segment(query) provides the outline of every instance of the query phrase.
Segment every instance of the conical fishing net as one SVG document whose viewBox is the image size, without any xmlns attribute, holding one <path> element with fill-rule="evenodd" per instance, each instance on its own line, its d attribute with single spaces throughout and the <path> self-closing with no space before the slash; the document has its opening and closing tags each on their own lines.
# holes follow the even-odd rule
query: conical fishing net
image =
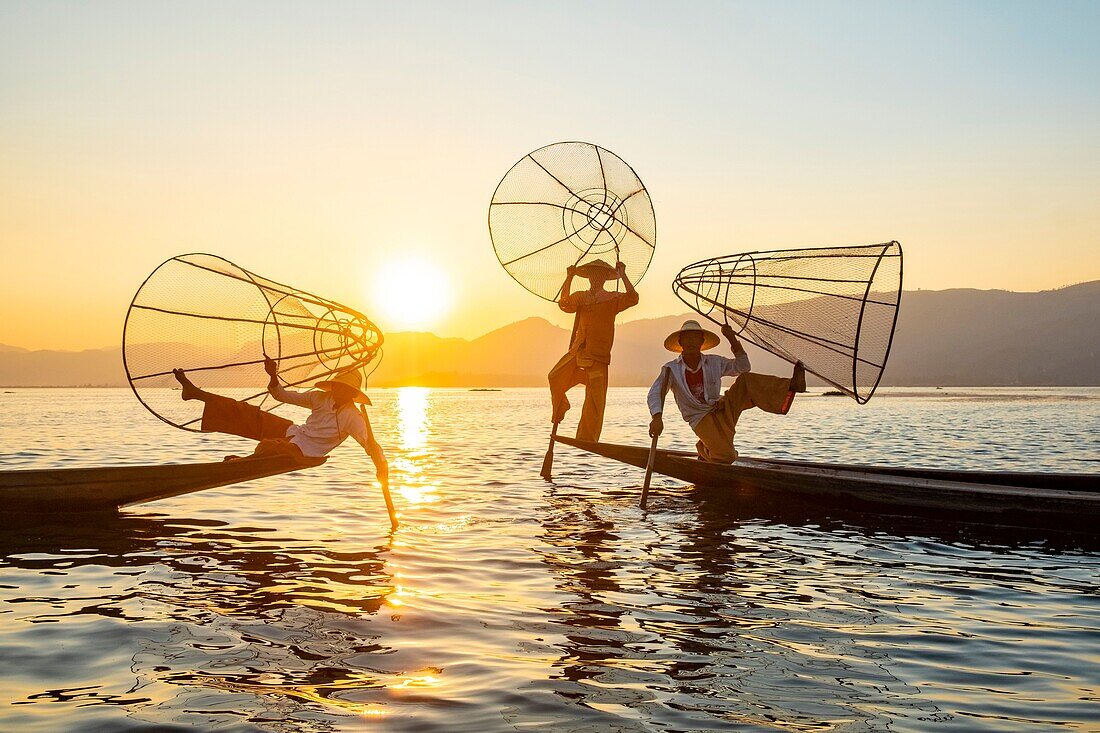
<svg viewBox="0 0 1100 733">
<path fill-rule="evenodd" d="M 178 428 L 198 431 L 203 405 L 199 400 L 182 401 L 172 369 L 184 369 L 194 384 L 202 389 L 244 400 L 268 410 L 279 404 L 267 395 L 268 377 L 262 365 L 265 354 L 277 362 L 279 378 L 287 387 L 307 386 L 336 373 L 365 366 L 380 355 L 383 337 L 378 328 L 361 313 L 331 300 L 263 278 L 220 257 L 207 254 L 185 254 L 166 260 L 147 278 L 134 297 L 124 326 L 124 362 L 129 382 L 139 400 L 159 418 Z"/>
<path fill-rule="evenodd" d="M 792 362 L 801 360 L 808 370 L 863 404 L 872 396 L 880 380 L 888 358 L 901 297 L 902 275 L 902 249 L 898 242 L 862 246 L 784 250 L 733 255 L 697 262 L 684 268 L 674 280 L 673 289 L 686 304 L 716 324 L 730 324 L 740 337 Z"/>
<path fill-rule="evenodd" d="M 525 156 L 508 171 L 495 191 L 489 210 L 489 229 L 497 257 L 509 274 L 528 290 L 548 300 L 557 302 L 568 267 L 602 259 L 610 264 L 625 263 L 627 276 L 636 284 L 645 274 L 654 252 L 656 231 L 654 213 L 649 194 L 632 168 L 605 148 L 582 142 L 563 142 L 546 146 Z"/>
</svg>

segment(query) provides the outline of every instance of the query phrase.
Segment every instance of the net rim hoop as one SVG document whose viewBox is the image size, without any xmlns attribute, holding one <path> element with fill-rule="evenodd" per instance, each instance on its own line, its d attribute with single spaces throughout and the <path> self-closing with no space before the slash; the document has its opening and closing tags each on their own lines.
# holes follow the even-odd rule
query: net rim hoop
<svg viewBox="0 0 1100 733">
<path fill-rule="evenodd" d="M 573 139 L 571 140 L 561 140 L 544 145 L 521 156 L 505 173 L 494 188 L 486 216 L 486 223 L 495 252 L 497 246 L 493 237 L 491 222 L 492 212 L 500 187 L 515 168 L 527 158 L 548 148 L 560 145 L 583 145 L 596 149 L 598 158 L 601 150 L 613 156 L 626 166 L 635 177 L 650 202 L 650 211 L 654 210 L 648 187 L 630 164 L 616 153 L 598 144 L 586 141 Z M 655 211 L 653 218 L 653 240 L 650 257 L 642 271 L 634 282 L 635 287 L 641 281 L 648 272 L 656 249 L 657 237 L 657 225 Z M 560 295 L 560 288 L 555 298 L 549 298 L 531 290 L 521 282 L 501 263 L 503 268 L 510 278 L 526 290 L 540 298 L 553 303 L 558 302 Z M 614 248 L 616 263 L 620 262 L 618 241 Z M 606 192 L 606 178 L 603 186 Z M 574 264 L 583 258 L 583 254 Z M 601 159 L 600 163 L 602 171 L 603 164 Z M 536 164 L 540 164 L 532 158 Z M 498 254 L 498 263 L 500 258 Z"/>
<path fill-rule="evenodd" d="M 876 264 L 875 270 L 868 282 L 867 292 L 864 301 L 865 305 L 874 281 L 874 276 L 877 272 L 878 266 L 891 248 L 896 246 L 898 253 L 899 268 L 898 279 L 898 288 L 890 334 L 882 360 L 882 366 L 874 383 L 863 400 L 856 399 L 859 404 L 864 404 L 871 399 L 878 387 L 885 373 L 886 366 L 889 362 L 889 357 L 896 331 L 897 322 L 901 306 L 904 278 L 903 279 L 904 260 L 902 246 L 897 240 L 892 240 L 879 246 L 884 246 L 883 252 Z M 861 333 L 862 319 L 862 309 L 861 307 L 860 327 L 857 331 L 857 337 L 855 353 L 858 357 L 858 341 Z"/>
</svg>

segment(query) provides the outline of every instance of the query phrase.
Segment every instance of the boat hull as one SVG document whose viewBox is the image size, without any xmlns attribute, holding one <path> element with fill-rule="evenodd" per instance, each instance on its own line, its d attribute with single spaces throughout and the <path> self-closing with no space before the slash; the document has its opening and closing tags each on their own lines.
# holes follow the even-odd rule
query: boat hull
<svg viewBox="0 0 1100 733">
<path fill-rule="evenodd" d="M 1024 524 L 1066 521 L 1096 523 L 1100 518 L 1100 475 L 1042 474 L 943 471 L 809 463 L 740 458 L 733 465 L 706 463 L 685 452 L 658 450 L 653 471 L 690 483 L 708 492 L 723 491 L 734 501 L 751 502 L 755 492 L 798 497 L 825 507 L 861 508 L 886 507 L 932 511 L 965 517 L 978 516 Z M 649 448 L 580 441 L 559 436 L 561 443 L 645 469 Z"/>
<path fill-rule="evenodd" d="M 121 507 L 285 473 L 321 464 L 325 459 L 318 459 L 303 463 L 290 456 L 266 456 L 208 463 L 29 470 L 0 472 L 0 508 L 5 513 L 64 513 L 114 510 Z"/>
</svg>

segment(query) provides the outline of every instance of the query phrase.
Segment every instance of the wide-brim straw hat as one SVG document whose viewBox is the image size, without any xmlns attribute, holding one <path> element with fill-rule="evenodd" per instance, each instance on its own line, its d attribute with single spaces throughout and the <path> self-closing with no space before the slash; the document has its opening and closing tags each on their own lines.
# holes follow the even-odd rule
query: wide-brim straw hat
<svg viewBox="0 0 1100 733">
<path fill-rule="evenodd" d="M 679 338 L 682 333 L 695 331 L 704 333 L 704 341 L 700 350 L 707 350 L 713 348 L 721 342 L 719 335 L 703 328 L 698 321 L 692 320 L 688 320 L 683 323 L 680 329 L 670 334 L 664 341 L 664 348 L 675 353 L 681 353 L 683 350 L 679 342 Z"/>
<path fill-rule="evenodd" d="M 362 379 L 358 370 L 351 370 L 336 375 L 330 379 L 315 383 L 315 387 L 323 390 L 330 391 L 334 385 L 338 384 L 352 389 L 356 394 L 354 398 L 356 402 L 364 403 L 368 405 L 372 405 L 370 400 L 361 389 Z"/>
<path fill-rule="evenodd" d="M 580 277 L 588 278 L 595 274 L 599 274 L 609 279 L 617 276 L 617 271 L 615 267 L 601 259 L 597 259 L 586 263 L 577 267 L 577 273 Z"/>
</svg>

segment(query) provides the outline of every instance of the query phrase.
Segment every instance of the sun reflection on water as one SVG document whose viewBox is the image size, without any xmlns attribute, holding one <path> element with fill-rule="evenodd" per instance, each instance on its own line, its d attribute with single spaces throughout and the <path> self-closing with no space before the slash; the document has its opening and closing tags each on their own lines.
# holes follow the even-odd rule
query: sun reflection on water
<svg viewBox="0 0 1100 733">
<path fill-rule="evenodd" d="M 421 387 L 405 387 L 397 390 L 397 401 L 399 436 L 400 441 L 399 450 L 393 462 L 398 476 L 399 491 L 408 506 L 438 502 L 437 485 L 424 471 L 423 463 L 428 457 L 428 446 L 431 435 L 431 428 L 428 411 L 430 389 Z"/>
</svg>

